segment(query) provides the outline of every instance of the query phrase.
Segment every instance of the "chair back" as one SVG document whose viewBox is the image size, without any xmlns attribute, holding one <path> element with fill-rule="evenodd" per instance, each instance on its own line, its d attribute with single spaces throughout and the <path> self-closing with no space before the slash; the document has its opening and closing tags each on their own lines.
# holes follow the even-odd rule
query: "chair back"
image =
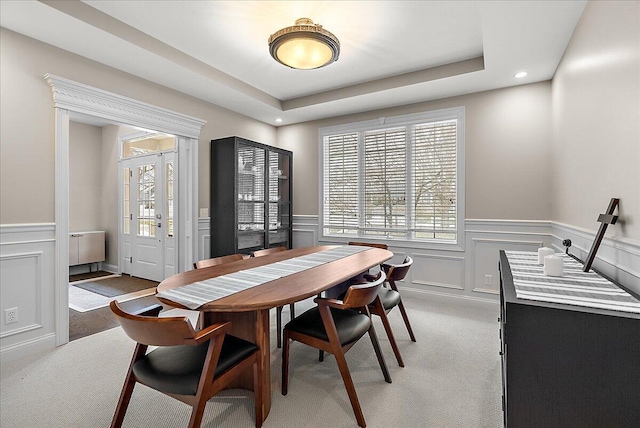
<svg viewBox="0 0 640 428">
<path fill-rule="evenodd" d="M 259 257 L 264 256 L 275 253 L 287 250 L 287 248 L 283 246 L 278 247 L 268 248 L 264 249 L 255 251 L 250 255 L 253 257 Z"/>
<path fill-rule="evenodd" d="M 349 242 L 348 245 L 361 246 L 365 246 L 383 249 L 385 250 L 389 249 L 387 244 L 379 243 L 356 242 Z"/>
<path fill-rule="evenodd" d="M 407 256 L 402 264 L 395 265 L 391 264 L 383 264 L 383 268 L 389 280 L 395 281 L 399 281 L 404 279 L 410 268 L 413 262 L 412 257 Z"/>
<path fill-rule="evenodd" d="M 207 267 L 215 266 L 220 264 L 227 263 L 243 259 L 244 258 L 242 254 L 233 254 L 199 261 L 194 263 L 194 268 L 197 269 Z"/>
<path fill-rule="evenodd" d="M 144 316 L 131 314 L 123 311 L 116 300 L 110 302 L 110 308 L 113 313 L 127 335 L 133 340 L 143 345 L 162 346 L 170 346 L 183 345 L 192 341 L 195 337 L 196 333 L 187 317 L 169 317 L 163 318 L 152 316 Z"/>
<path fill-rule="evenodd" d="M 381 271 L 375 281 L 362 284 L 353 285 L 348 288 L 343 300 L 343 305 L 344 309 L 365 307 L 371 303 L 376 297 L 381 284 L 387 279 L 385 273 Z"/>
</svg>

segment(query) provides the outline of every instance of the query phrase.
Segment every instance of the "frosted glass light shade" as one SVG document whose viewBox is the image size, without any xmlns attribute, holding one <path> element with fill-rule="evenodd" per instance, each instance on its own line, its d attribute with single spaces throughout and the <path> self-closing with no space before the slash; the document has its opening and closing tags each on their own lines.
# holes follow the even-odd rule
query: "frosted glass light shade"
<svg viewBox="0 0 640 428">
<path fill-rule="evenodd" d="M 272 35 L 269 39 L 270 52 L 273 58 L 284 65 L 297 69 L 313 69 L 325 66 L 337 60 L 339 55 L 339 41 L 334 35 L 306 18 L 296 20 L 296 25 L 282 29 Z"/>
</svg>

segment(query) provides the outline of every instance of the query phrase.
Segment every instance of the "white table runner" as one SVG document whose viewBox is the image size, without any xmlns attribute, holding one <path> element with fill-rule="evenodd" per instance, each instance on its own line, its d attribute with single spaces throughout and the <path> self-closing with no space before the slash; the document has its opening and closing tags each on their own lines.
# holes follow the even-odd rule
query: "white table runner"
<svg viewBox="0 0 640 428">
<path fill-rule="evenodd" d="M 340 246 L 334 248 L 266 265 L 248 269 L 202 281 L 158 293 L 156 296 L 170 300 L 191 309 L 196 309 L 207 303 L 256 286 L 315 267 L 327 263 L 341 259 L 372 248 L 361 246 Z"/>
<path fill-rule="evenodd" d="M 592 271 L 584 272 L 581 264 L 566 254 L 555 253 L 563 258 L 563 267 L 564 275 L 560 277 L 544 276 L 543 271 L 543 266 L 538 264 L 538 255 L 534 252 L 512 251 L 505 251 L 510 266 L 517 298 L 565 304 L 635 313 L 640 313 L 640 301 L 615 284 Z"/>
</svg>

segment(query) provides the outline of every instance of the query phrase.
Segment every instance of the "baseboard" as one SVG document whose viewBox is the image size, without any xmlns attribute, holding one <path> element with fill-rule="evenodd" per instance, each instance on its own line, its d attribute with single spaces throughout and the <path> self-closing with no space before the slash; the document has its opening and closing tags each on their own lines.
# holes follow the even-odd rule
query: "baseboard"
<svg viewBox="0 0 640 428">
<path fill-rule="evenodd" d="M 115 274 L 119 273 L 118 272 L 118 266 L 116 265 L 109 264 L 102 262 L 104 263 L 100 263 L 100 268 L 101 270 Z"/>
<path fill-rule="evenodd" d="M 0 350 L 0 359 L 3 364 L 13 362 L 26 357 L 49 350 L 56 348 L 56 337 L 54 332 L 46 335 L 5 347 Z"/>
</svg>

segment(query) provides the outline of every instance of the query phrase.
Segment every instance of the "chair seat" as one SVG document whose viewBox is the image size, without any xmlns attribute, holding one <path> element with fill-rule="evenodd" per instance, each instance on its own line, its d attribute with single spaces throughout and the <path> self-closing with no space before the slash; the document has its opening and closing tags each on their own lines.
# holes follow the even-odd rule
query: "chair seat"
<svg viewBox="0 0 640 428">
<path fill-rule="evenodd" d="M 401 299 L 400 293 L 390 288 L 381 287 L 378 292 L 379 297 L 385 310 L 391 309 L 399 304 Z"/>
<path fill-rule="evenodd" d="M 186 395 L 196 395 L 199 381 L 209 345 L 209 340 L 197 346 L 190 346 L 184 345 L 158 348 L 151 352 L 135 363 L 132 369 L 137 379 L 152 388 L 167 393 Z M 221 354 L 213 377 L 217 377 L 228 369 L 249 356 L 258 349 L 257 345 L 231 335 L 226 335 L 222 346 Z"/>
<path fill-rule="evenodd" d="M 330 308 L 335 325 L 337 329 L 340 342 L 342 346 L 355 342 L 369 330 L 371 321 L 368 316 L 352 310 L 342 310 Z M 288 330 L 317 338 L 326 341 L 330 341 L 324 327 L 320 313 L 317 307 L 309 310 L 289 322 L 284 328 Z"/>
</svg>

